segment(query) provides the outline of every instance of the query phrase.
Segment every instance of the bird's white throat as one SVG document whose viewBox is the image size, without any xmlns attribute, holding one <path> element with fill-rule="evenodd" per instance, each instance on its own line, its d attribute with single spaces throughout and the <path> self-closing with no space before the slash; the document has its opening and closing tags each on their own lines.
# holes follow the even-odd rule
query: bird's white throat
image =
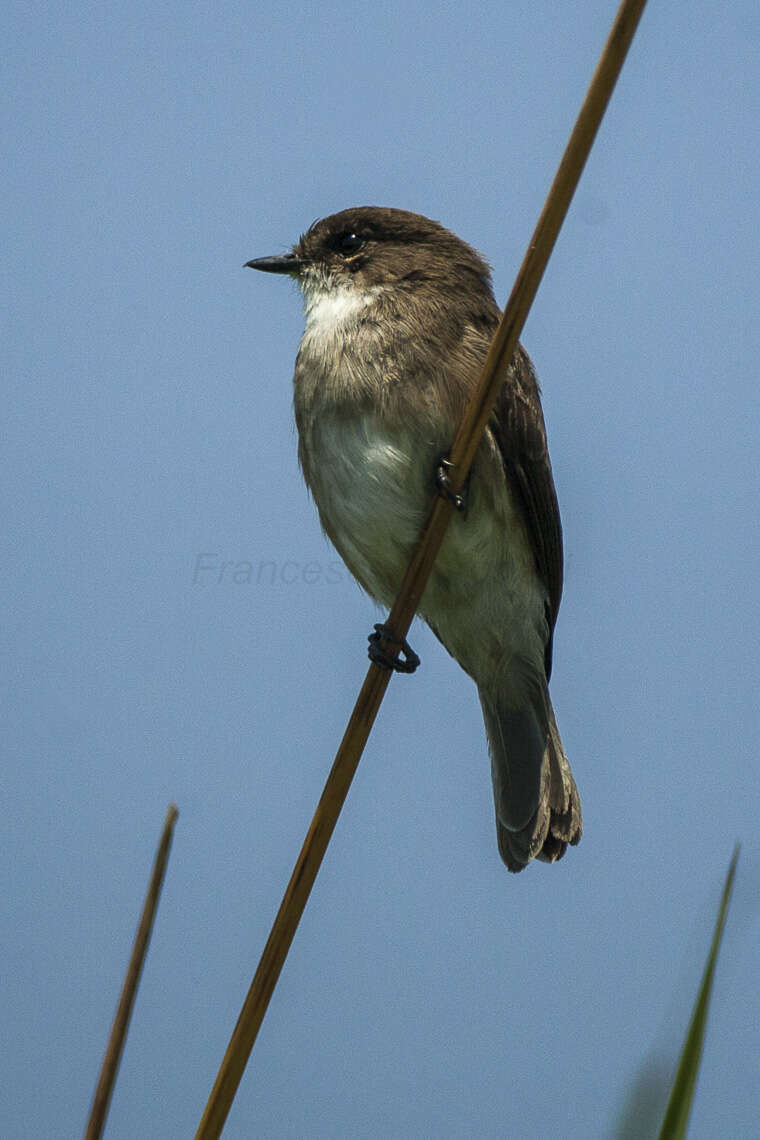
<svg viewBox="0 0 760 1140">
<path fill-rule="evenodd" d="M 345 325 L 355 320 L 360 313 L 374 302 L 382 288 L 361 289 L 349 284 L 309 280 L 305 278 L 302 285 L 307 334 L 326 336 L 341 331 Z"/>
</svg>

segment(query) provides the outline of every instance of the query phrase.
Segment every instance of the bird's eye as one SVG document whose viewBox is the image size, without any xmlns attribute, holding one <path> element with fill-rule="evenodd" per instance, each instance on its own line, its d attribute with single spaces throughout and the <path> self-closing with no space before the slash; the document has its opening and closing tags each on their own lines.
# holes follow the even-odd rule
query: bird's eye
<svg viewBox="0 0 760 1140">
<path fill-rule="evenodd" d="M 341 235 L 338 239 L 336 245 L 337 251 L 344 256 L 349 256 L 356 253 L 364 247 L 366 240 L 355 232 L 349 232 Z"/>
</svg>

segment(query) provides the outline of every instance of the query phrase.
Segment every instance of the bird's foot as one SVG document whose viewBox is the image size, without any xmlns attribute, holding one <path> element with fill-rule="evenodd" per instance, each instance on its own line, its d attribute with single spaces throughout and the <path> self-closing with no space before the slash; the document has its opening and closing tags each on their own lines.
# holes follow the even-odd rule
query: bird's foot
<svg viewBox="0 0 760 1140">
<path fill-rule="evenodd" d="M 368 656 L 372 662 L 386 669 L 404 673 L 413 673 L 420 664 L 420 658 L 411 648 L 406 640 L 398 640 L 388 626 L 377 622 L 374 626 L 375 632 L 368 637 L 369 643 Z M 399 648 L 399 653 L 395 654 L 390 650 Z M 383 641 L 391 648 L 383 648 Z"/>
<path fill-rule="evenodd" d="M 436 486 L 442 497 L 451 501 L 458 512 L 466 513 L 467 505 L 469 476 L 458 492 L 454 493 L 449 472 L 456 466 L 449 459 L 442 457 L 439 461 L 436 471 L 435 478 Z"/>
</svg>

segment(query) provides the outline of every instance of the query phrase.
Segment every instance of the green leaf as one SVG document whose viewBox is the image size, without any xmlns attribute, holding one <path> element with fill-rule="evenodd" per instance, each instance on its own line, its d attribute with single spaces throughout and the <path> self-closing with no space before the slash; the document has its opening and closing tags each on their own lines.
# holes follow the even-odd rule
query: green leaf
<svg viewBox="0 0 760 1140">
<path fill-rule="evenodd" d="M 726 878 L 710 950 L 703 977 L 682 1051 L 661 1130 L 658 1140 L 682 1140 L 686 1137 L 691 1108 L 700 1066 L 706 1025 L 715 969 L 723 933 L 740 849 L 738 844 L 734 851 Z"/>
</svg>

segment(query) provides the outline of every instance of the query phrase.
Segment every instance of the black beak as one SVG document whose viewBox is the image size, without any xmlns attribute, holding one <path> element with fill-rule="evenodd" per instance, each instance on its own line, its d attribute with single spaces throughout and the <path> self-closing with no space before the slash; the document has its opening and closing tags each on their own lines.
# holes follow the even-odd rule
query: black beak
<svg viewBox="0 0 760 1140">
<path fill-rule="evenodd" d="M 284 255 L 254 259 L 245 263 L 244 267 L 247 267 L 267 272 L 273 273 L 297 275 L 304 264 L 304 259 L 297 257 L 293 252 Z"/>
</svg>

